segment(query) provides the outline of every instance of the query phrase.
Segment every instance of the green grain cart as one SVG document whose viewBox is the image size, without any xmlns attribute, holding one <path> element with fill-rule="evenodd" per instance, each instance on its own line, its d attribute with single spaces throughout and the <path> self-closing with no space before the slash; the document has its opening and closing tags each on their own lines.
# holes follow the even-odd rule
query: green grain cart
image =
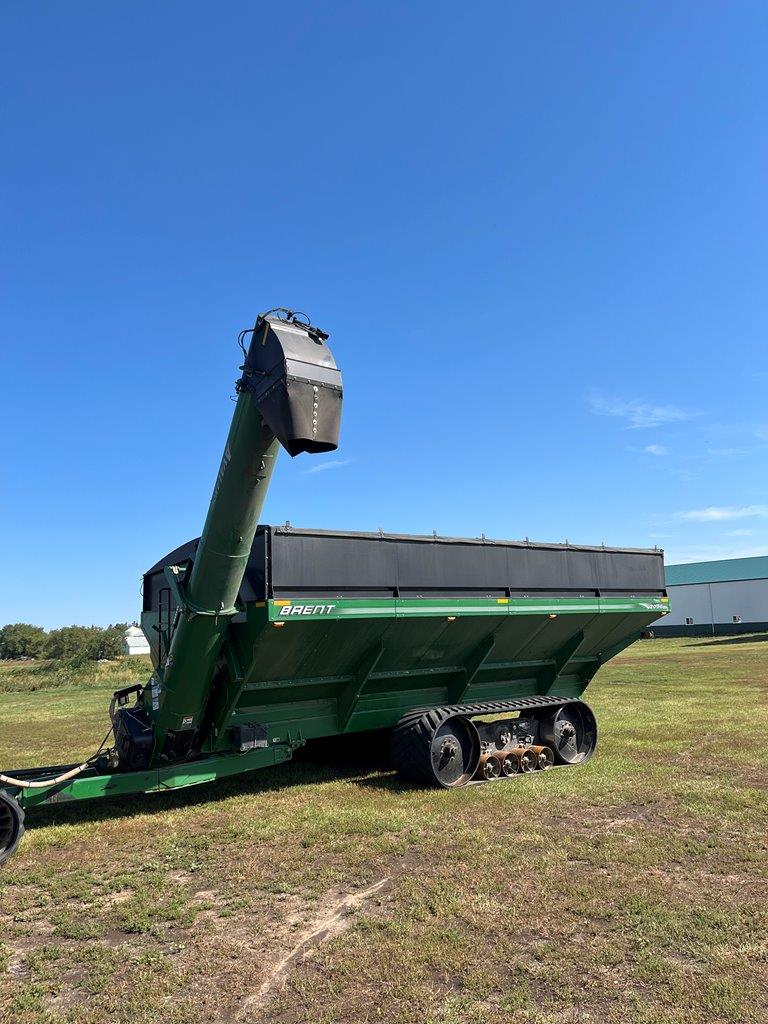
<svg viewBox="0 0 768 1024">
<path fill-rule="evenodd" d="M 287 310 L 263 315 L 239 338 L 245 355 L 234 414 L 202 535 L 164 557 L 144 575 L 142 626 L 150 644 L 154 671 L 148 682 L 116 691 L 110 706 L 111 744 L 82 763 L 0 773 L 0 863 L 15 850 L 24 831 L 24 812 L 39 806 L 131 793 L 153 793 L 182 788 L 284 762 L 308 740 L 359 731 L 391 729 L 393 766 L 409 780 L 448 788 L 585 762 L 595 750 L 597 730 L 593 714 L 580 697 L 597 669 L 667 610 L 661 551 L 297 529 L 257 525 L 280 446 L 291 454 L 329 452 L 337 447 L 342 398 L 341 377 L 322 331 Z"/>
</svg>

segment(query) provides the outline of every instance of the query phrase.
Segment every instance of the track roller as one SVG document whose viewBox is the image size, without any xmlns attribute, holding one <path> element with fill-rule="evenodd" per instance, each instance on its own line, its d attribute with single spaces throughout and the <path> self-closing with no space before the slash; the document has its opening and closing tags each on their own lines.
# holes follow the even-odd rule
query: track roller
<svg viewBox="0 0 768 1024">
<path fill-rule="evenodd" d="M 0 791 L 0 865 L 16 851 L 24 832 L 24 812 L 16 800 L 4 791 Z"/>
<path fill-rule="evenodd" d="M 501 777 L 502 773 L 502 758 L 498 755 L 492 754 L 484 757 L 481 761 L 480 770 L 484 779 L 488 781 L 492 781 Z"/>
<path fill-rule="evenodd" d="M 548 770 L 553 766 L 555 761 L 553 752 L 551 748 L 543 745 L 532 745 L 529 749 L 536 758 L 536 767 L 543 770 Z"/>
<path fill-rule="evenodd" d="M 513 748 L 509 753 L 509 757 L 514 758 L 517 763 L 519 772 L 526 773 L 534 771 L 538 765 L 538 759 L 532 748 L 522 746 Z"/>
</svg>

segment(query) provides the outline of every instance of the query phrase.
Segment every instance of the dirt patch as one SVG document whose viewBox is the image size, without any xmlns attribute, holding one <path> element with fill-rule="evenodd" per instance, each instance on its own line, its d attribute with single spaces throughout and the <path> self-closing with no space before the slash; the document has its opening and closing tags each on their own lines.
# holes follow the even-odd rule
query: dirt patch
<svg viewBox="0 0 768 1024">
<path fill-rule="evenodd" d="M 340 934 L 350 926 L 353 916 L 369 901 L 382 894 L 390 882 L 390 878 L 384 878 L 362 891 L 350 894 L 329 896 L 300 931 L 294 944 L 269 970 L 259 990 L 245 1000 L 239 1016 L 240 1020 L 254 1019 L 253 1012 L 261 1013 L 264 1009 L 263 1004 L 257 1011 L 256 1004 L 267 1002 L 272 994 L 284 983 L 292 967 L 310 957 L 319 946 Z"/>
<path fill-rule="evenodd" d="M 7 973 L 15 978 L 22 978 L 29 975 L 30 971 L 28 966 L 21 957 L 16 957 L 9 961 L 7 968 Z"/>
</svg>

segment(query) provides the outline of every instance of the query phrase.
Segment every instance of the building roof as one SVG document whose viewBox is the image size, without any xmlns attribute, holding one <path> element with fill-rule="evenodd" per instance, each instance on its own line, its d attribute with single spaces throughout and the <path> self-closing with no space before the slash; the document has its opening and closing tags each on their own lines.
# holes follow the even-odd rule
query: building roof
<svg viewBox="0 0 768 1024">
<path fill-rule="evenodd" d="M 665 570 L 666 586 L 760 579 L 768 579 L 768 555 L 760 556 L 691 563 L 676 565 L 666 565 Z"/>
</svg>

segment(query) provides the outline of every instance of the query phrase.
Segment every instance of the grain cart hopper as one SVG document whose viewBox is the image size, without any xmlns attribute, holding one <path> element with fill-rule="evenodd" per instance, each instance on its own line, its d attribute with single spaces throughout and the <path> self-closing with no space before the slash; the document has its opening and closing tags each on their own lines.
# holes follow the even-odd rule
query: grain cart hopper
<svg viewBox="0 0 768 1024">
<path fill-rule="evenodd" d="M 597 728 L 591 709 L 579 698 L 597 669 L 667 610 L 661 551 L 296 529 L 258 525 L 278 451 L 320 453 L 337 448 L 342 396 L 341 378 L 323 332 L 287 311 L 271 311 L 239 338 L 245 355 L 234 414 L 202 535 L 159 560 L 144 576 L 142 626 L 150 643 L 154 671 L 148 682 L 117 691 L 111 701 L 111 743 L 83 763 L 0 773 L 0 861 L 14 851 L 23 831 L 24 811 L 45 805 L 121 794 L 165 792 L 284 762 L 307 740 L 367 730 L 391 729 L 393 765 L 408 779 L 447 788 L 587 761 L 596 746 Z"/>
</svg>

